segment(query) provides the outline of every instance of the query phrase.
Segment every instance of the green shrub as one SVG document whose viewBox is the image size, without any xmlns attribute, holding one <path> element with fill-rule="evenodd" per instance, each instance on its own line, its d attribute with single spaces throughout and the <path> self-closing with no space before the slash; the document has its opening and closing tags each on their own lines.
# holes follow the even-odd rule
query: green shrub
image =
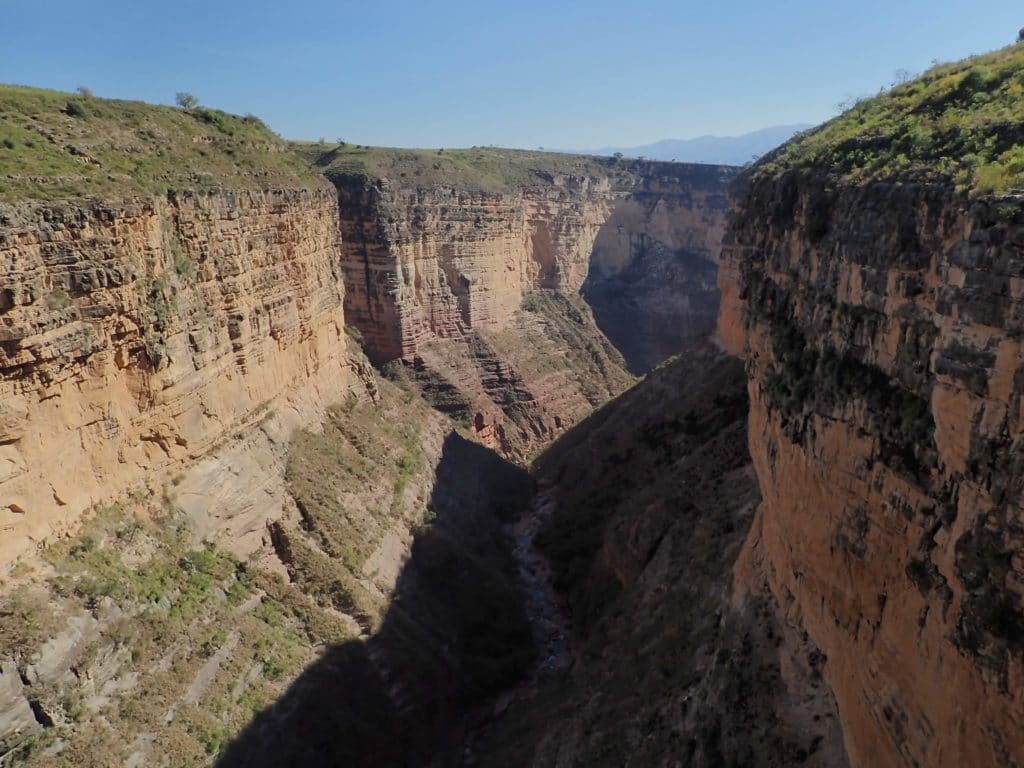
<svg viewBox="0 0 1024 768">
<path fill-rule="evenodd" d="M 81 118 L 87 117 L 87 112 L 84 106 L 80 101 L 73 100 L 68 102 L 65 108 L 65 113 L 72 117 Z"/>
<path fill-rule="evenodd" d="M 191 259 L 185 254 L 179 245 L 176 242 L 171 249 L 174 270 L 178 276 L 187 278 L 193 276 L 195 270 L 195 266 Z"/>
<path fill-rule="evenodd" d="M 178 92 L 175 97 L 175 102 L 181 109 L 192 110 L 199 106 L 199 101 L 193 94 L 186 92 Z"/>
<path fill-rule="evenodd" d="M 1024 164 L 1019 162 L 1024 132 L 1024 47 L 1016 46 L 956 63 L 936 66 L 915 79 L 898 83 L 886 93 L 845 106 L 843 113 L 817 129 L 801 134 L 778 151 L 772 153 L 755 167 L 754 176 L 776 175 L 793 168 L 826 169 L 836 177 L 859 184 L 872 179 L 953 181 L 964 190 L 976 194 L 1002 193 L 1024 187 Z"/>
</svg>

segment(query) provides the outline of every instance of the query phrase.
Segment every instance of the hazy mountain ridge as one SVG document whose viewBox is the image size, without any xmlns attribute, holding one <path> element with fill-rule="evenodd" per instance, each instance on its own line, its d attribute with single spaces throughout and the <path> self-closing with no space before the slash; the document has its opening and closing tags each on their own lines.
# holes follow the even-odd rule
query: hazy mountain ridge
<svg viewBox="0 0 1024 768">
<path fill-rule="evenodd" d="M 743 165 L 790 139 L 797 133 L 813 126 L 807 124 L 794 124 L 767 127 L 750 133 L 732 137 L 708 135 L 687 139 L 666 139 L 650 144 L 631 147 L 607 147 L 585 151 L 586 155 L 612 155 L 619 153 L 626 157 L 636 158 L 641 157 L 651 160 L 734 165 Z"/>
</svg>

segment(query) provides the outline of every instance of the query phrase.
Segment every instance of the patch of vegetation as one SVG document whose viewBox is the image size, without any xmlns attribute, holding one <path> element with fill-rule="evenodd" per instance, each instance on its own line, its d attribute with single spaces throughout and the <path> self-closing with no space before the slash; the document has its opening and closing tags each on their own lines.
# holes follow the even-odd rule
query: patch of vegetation
<svg viewBox="0 0 1024 768">
<path fill-rule="evenodd" d="M 0 201 L 43 200 L 48 201 L 85 196 L 120 198 L 135 194 L 165 194 L 170 190 L 209 190 L 222 187 L 263 189 L 316 185 L 320 183 L 314 169 L 256 118 L 240 117 L 207 108 L 186 110 L 131 101 L 115 100 L 0 84 Z"/>
<path fill-rule="evenodd" d="M 618 172 L 613 161 L 609 158 L 487 147 L 437 150 L 372 147 L 347 144 L 331 145 L 316 143 L 296 143 L 295 147 L 333 181 L 349 178 L 375 179 L 386 178 L 394 181 L 422 186 L 449 186 L 497 193 L 520 187 L 550 186 L 556 175 L 607 176 Z"/>
<path fill-rule="evenodd" d="M 776 175 L 789 169 L 823 169 L 846 182 L 861 183 L 874 180 L 950 181 L 966 192 L 977 195 L 1024 190 L 1024 45 L 1019 44 L 995 52 L 936 67 L 873 98 L 863 99 L 820 128 L 804 133 L 759 163 L 754 170 L 755 178 Z"/>
<path fill-rule="evenodd" d="M 345 325 L 344 328 L 346 334 L 357 344 L 362 347 L 364 343 L 364 338 L 361 330 L 357 326 L 351 325 Z"/>
<path fill-rule="evenodd" d="M 426 402 L 464 428 L 468 428 L 472 422 L 473 412 L 472 405 L 457 384 L 440 372 L 424 365 L 422 359 L 418 358 L 411 364 L 399 360 L 390 362 L 384 366 L 383 373 L 390 380 L 409 392 L 418 392 Z"/>
<path fill-rule="evenodd" d="M 297 582 L 324 604 L 350 614 L 368 628 L 378 625 L 385 604 L 365 588 L 364 564 L 391 529 L 416 526 L 424 519 L 429 468 L 420 442 L 429 411 L 421 399 L 404 399 L 401 391 L 389 382 L 381 382 L 380 402 L 361 402 L 356 398 L 332 410 L 320 433 L 301 432 L 292 439 L 285 479 L 302 516 L 301 531 L 278 531 L 289 551 L 289 569 Z"/>
<path fill-rule="evenodd" d="M 804 417 L 811 413 L 828 414 L 837 407 L 852 400 L 862 400 L 872 415 L 872 427 L 880 441 L 880 459 L 894 468 L 916 473 L 935 462 L 934 422 L 928 400 L 894 382 L 881 368 L 858 360 L 827 345 L 820 349 L 814 348 L 796 325 L 782 316 L 773 316 L 771 321 L 774 362 L 768 368 L 763 390 L 770 406 L 778 410 L 791 437 L 797 439 L 801 436 Z"/>
<path fill-rule="evenodd" d="M 140 733 L 155 735 L 154 754 L 166 755 L 172 765 L 193 765 L 218 755 L 258 711 L 280 695 L 293 677 L 314 659 L 317 644 L 344 642 L 352 633 L 335 613 L 320 609 L 298 587 L 240 561 L 211 542 L 198 542 L 181 514 L 150 500 L 97 507 L 85 522 L 81 534 L 48 547 L 42 554 L 54 573 L 47 581 L 21 587 L 0 597 L 0 639 L 0 646 L 12 653 L 20 665 L 28 662 L 47 640 L 60 634 L 69 617 L 91 611 L 99 633 L 82 639 L 72 661 L 79 675 L 31 687 L 29 694 L 53 716 L 54 723 L 16 748 L 4 765 L 30 766 L 67 765 L 97 766 L 122 765 Z M 116 680 L 136 680 L 97 702 L 90 692 L 94 674 L 111 674 L 109 664 L 116 664 Z M 215 655 L 223 659 L 194 704 L 183 697 Z M 60 754 L 44 751 L 56 743 Z"/>
<path fill-rule="evenodd" d="M 177 242 L 173 242 L 169 248 L 175 273 L 182 278 L 191 278 L 195 272 L 195 265 L 191 259 L 185 254 L 181 247 Z"/>
</svg>

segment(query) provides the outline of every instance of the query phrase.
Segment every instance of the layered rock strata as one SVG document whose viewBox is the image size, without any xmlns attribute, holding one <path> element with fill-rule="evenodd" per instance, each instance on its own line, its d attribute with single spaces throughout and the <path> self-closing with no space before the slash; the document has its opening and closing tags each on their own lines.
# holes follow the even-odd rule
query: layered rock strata
<svg viewBox="0 0 1024 768">
<path fill-rule="evenodd" d="M 87 506 L 144 483 L 152 485 L 204 457 L 238 453 L 224 465 L 258 466 L 272 460 L 283 462 L 283 449 L 267 451 L 225 441 L 246 429 L 269 421 L 269 442 L 286 443 L 290 431 L 342 397 L 351 377 L 344 331 L 336 198 L 327 187 L 286 191 L 185 194 L 120 202 L 5 206 L 0 210 L 0 532 L 0 563 L 7 563 L 46 539 L 70 530 Z M 267 511 L 253 508 L 267 500 L 248 480 L 231 486 L 220 467 L 183 483 L 182 506 L 216 510 L 209 526 L 229 529 L 242 538 L 263 529 Z M 229 521 L 237 512 L 255 519 Z"/>
<path fill-rule="evenodd" d="M 608 178 L 555 177 L 548 186 L 511 193 L 474 191 L 451 188 L 427 189 L 397 185 L 384 179 L 370 184 L 361 179 L 339 180 L 339 190 L 346 287 L 346 318 L 362 332 L 370 358 L 379 361 L 412 357 L 420 345 L 432 338 L 464 338 L 472 328 L 506 327 L 527 291 L 542 287 L 573 293 L 582 285 L 593 242 L 614 205 Z"/>
<path fill-rule="evenodd" d="M 848 752 L 854 765 L 1008 765 L 1024 762 L 1024 524 L 1022 430 L 1024 295 L 1024 210 L 1018 197 L 969 199 L 946 184 L 837 183 L 822 172 L 806 169 L 755 175 L 738 192 L 737 210 L 722 251 L 720 337 L 727 347 L 746 356 L 749 379 L 751 452 L 764 498 L 739 567 L 740 581 L 765 577 L 787 620 L 800 622 L 827 658 L 824 672 L 835 693 Z"/>
<path fill-rule="evenodd" d="M 644 295 L 653 287 L 647 283 L 628 296 L 617 296 L 615 287 L 637 282 L 628 275 L 651 275 L 651 263 L 679 262 L 664 267 L 672 276 L 667 286 L 662 274 L 655 281 L 663 296 L 657 316 L 649 319 L 647 333 L 653 335 L 668 315 L 693 317 L 673 338 L 709 332 L 718 300 L 713 275 L 726 209 L 725 189 L 735 170 L 723 167 L 656 163 L 610 164 L 605 174 L 537 173 L 535 183 L 494 191 L 438 185 L 422 187 L 407 180 L 371 179 L 357 175 L 334 175 L 339 190 L 346 287 L 346 318 L 362 331 L 370 358 L 379 362 L 400 358 L 411 359 L 422 344 L 433 338 L 463 338 L 473 329 L 508 327 L 526 292 L 544 289 L 575 295 L 594 268 L 600 273 L 594 292 L 609 307 L 624 299 L 641 315 Z M 678 305 L 669 311 L 667 295 L 675 290 Z"/>
<path fill-rule="evenodd" d="M 716 277 L 720 246 L 728 212 L 727 188 L 737 169 L 723 167 L 661 163 L 647 163 L 636 166 L 639 182 L 627 196 L 617 202 L 594 242 L 589 271 L 580 291 L 592 308 L 598 325 L 622 353 L 633 373 L 644 373 L 687 346 L 705 338 L 714 328 L 720 303 Z"/>
</svg>

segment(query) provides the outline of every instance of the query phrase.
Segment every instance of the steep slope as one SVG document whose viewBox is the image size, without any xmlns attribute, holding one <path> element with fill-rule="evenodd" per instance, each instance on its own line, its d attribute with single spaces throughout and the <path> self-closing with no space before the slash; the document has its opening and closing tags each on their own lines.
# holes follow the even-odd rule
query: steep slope
<svg viewBox="0 0 1024 768">
<path fill-rule="evenodd" d="M 533 690 L 526 691 L 475 745 L 481 766 L 538 766 L 580 764 L 604 766 L 719 765 L 843 765 L 845 760 L 832 700 L 819 674 L 821 657 L 788 621 L 777 621 L 778 606 L 762 584 L 733 589 L 732 569 L 750 526 L 758 496 L 745 439 L 746 400 L 741 362 L 704 347 L 666 363 L 633 388 L 563 435 L 535 464 L 541 496 L 550 504 L 537 541 L 552 567 L 554 584 L 573 623 L 569 668 L 548 670 Z"/>
<path fill-rule="evenodd" d="M 156 489 L 178 472 L 189 472 L 181 485 L 185 505 L 203 530 L 231 530 L 239 555 L 258 547 L 268 518 L 281 513 L 284 447 L 295 427 L 313 422 L 364 378 L 348 354 L 344 325 L 336 197 L 260 122 L 203 109 L 186 111 L 3 86 L 0 90 L 0 175 L 4 180 L 0 219 L 0 566 L 73 528 L 85 508 L 141 484 Z M 260 482 L 244 478 L 255 470 Z"/>
<path fill-rule="evenodd" d="M 1017 194 L 990 194 L 1019 186 L 1024 47 L 1017 47 L 938 69 L 854 109 L 778 152 L 747 174 L 723 249 L 721 339 L 746 357 L 751 401 L 750 446 L 763 497 L 741 565 L 741 578 L 763 573 L 786 616 L 801 623 L 828 659 L 823 671 L 835 694 L 853 765 L 1011 765 L 1024 762 L 1024 656 L 1024 516 L 1021 437 L 1024 206 Z"/>
<path fill-rule="evenodd" d="M 344 326 L 336 193 L 260 121 L 201 108 L 188 111 L 5 86 L 0 87 L 0 491 L 0 751 L 6 760 L 42 765 L 144 765 L 160 753 L 180 764 L 200 764 L 315 655 L 316 643 L 339 641 L 360 630 L 358 624 L 271 576 L 286 570 L 271 546 L 275 532 L 300 515 L 286 482 L 290 440 L 299 428 L 319 426 L 334 403 L 375 400 L 379 389 L 367 360 L 349 346 Z M 421 403 L 423 418 L 438 418 Z"/>
<path fill-rule="evenodd" d="M 411 363 L 394 362 L 385 367 L 386 374 L 419 390 L 426 400 L 467 428 L 480 442 L 508 457 L 523 463 L 567 427 L 630 386 L 635 380 L 625 371 L 622 357 L 596 326 L 589 307 L 580 298 L 549 292 L 536 292 L 525 296 L 522 309 L 515 313 L 507 328 L 473 331 L 460 340 L 431 340 L 421 345 Z"/>
<path fill-rule="evenodd" d="M 526 473 L 458 434 L 428 404 L 382 380 L 375 400 L 351 399 L 331 409 L 321 430 L 299 432 L 288 451 L 287 493 L 294 512 L 274 521 L 261 562 L 239 560 L 224 549 L 234 543 L 229 535 L 203 541 L 181 506 L 180 486 L 172 485 L 162 497 L 138 493 L 95 511 L 81 535 L 44 549 L 42 561 L 21 567 L 0 598 L 0 754 L 10 766 L 203 765 L 220 757 L 228 765 L 392 764 L 428 750 L 454 709 L 464 708 L 515 681 L 534 653 L 511 576 L 511 561 L 500 526 L 526 502 L 531 484 Z"/>
</svg>

